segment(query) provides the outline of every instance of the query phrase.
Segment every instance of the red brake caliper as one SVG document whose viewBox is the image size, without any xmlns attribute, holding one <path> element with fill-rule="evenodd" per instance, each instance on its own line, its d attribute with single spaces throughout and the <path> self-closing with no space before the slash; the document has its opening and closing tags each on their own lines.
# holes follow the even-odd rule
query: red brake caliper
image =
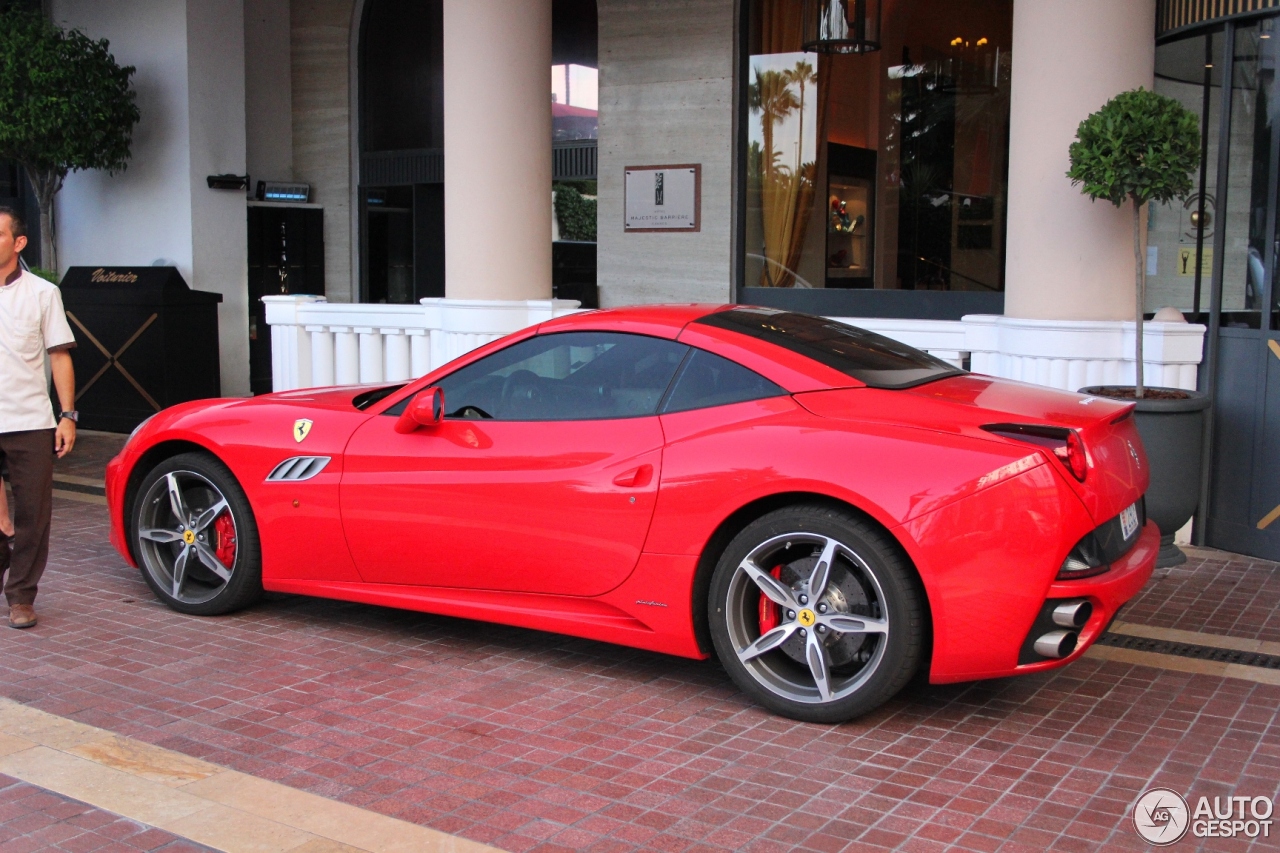
<svg viewBox="0 0 1280 853">
<path fill-rule="evenodd" d="M 777 627 L 781 621 L 781 608 L 761 593 L 759 600 L 759 628 L 761 636 Z M 776 579 L 780 579 L 782 566 L 778 565 L 769 573 Z"/>
<path fill-rule="evenodd" d="M 224 511 L 215 520 L 213 526 L 217 537 L 216 554 L 218 560 L 225 566 L 229 568 L 233 567 L 236 554 L 236 542 L 234 525 L 229 511 Z"/>
</svg>

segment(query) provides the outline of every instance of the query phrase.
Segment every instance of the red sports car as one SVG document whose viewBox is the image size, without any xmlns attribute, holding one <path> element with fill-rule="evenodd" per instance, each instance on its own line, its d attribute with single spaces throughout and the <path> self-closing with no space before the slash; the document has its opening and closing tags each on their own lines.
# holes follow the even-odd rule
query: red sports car
<svg viewBox="0 0 1280 853">
<path fill-rule="evenodd" d="M 844 721 L 886 702 L 923 666 L 936 684 L 1056 668 L 1080 655 L 1152 573 L 1159 534 L 1143 513 L 1148 468 L 1130 405 L 971 374 L 893 340 L 819 317 L 752 306 L 642 306 L 575 314 L 509 335 L 404 386 L 316 389 L 184 404 L 165 410 L 140 426 L 107 470 L 113 544 L 166 604 L 186 614 L 218 614 L 246 606 L 267 590 L 371 603 L 553 631 L 694 658 L 715 654 L 740 688 L 777 713 L 808 721 Z"/>
</svg>

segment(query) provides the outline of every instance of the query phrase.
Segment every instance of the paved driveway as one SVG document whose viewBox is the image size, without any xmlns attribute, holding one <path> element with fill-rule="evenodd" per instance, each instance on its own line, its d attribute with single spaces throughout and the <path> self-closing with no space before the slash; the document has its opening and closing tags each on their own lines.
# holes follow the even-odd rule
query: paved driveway
<svg viewBox="0 0 1280 853">
<path fill-rule="evenodd" d="M 244 613 L 209 619 L 181 616 L 156 603 L 141 579 L 108 546 L 105 508 L 95 501 L 102 462 L 119 440 L 86 434 L 73 464 L 60 465 L 51 564 L 39 598 L 41 625 L 33 631 L 0 631 L 0 696 L 267 779 L 512 851 L 594 850 L 619 851 L 854 849 L 1088 850 L 1143 847 L 1127 816 L 1137 795 L 1156 784 L 1196 797 L 1280 795 L 1280 669 L 1150 652 L 1162 638 L 1263 649 L 1280 640 L 1280 566 L 1203 550 L 1185 566 L 1161 572 L 1123 616 L 1128 637 L 1147 636 L 1145 648 L 1110 647 L 1054 674 L 942 687 L 918 685 L 872 716 L 836 727 L 795 723 L 748 704 L 714 662 L 693 662 L 597 643 L 449 618 L 292 597 L 275 597 Z M 1188 837 L 1179 848 L 1247 849 L 1245 839 L 1197 841 Z M 1255 849 L 1276 849 L 1273 838 L 1254 842 Z"/>
</svg>

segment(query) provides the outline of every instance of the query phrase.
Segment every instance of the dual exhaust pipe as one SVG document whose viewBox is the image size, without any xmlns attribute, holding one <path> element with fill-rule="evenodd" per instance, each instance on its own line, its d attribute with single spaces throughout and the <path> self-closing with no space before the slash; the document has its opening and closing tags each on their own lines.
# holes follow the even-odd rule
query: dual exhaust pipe
<svg viewBox="0 0 1280 853">
<path fill-rule="evenodd" d="M 1037 638 L 1034 644 L 1035 652 L 1045 658 L 1060 659 L 1070 655 L 1076 648 L 1079 637 L 1079 630 L 1085 626 L 1092 614 L 1093 606 L 1088 600 L 1067 600 L 1054 607 L 1051 616 L 1053 624 L 1060 628 L 1048 632 Z"/>
</svg>

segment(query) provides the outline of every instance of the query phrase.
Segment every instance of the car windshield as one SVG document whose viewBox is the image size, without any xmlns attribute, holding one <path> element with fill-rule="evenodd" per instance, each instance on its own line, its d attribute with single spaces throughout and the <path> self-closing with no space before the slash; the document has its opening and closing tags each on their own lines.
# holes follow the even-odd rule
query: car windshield
<svg viewBox="0 0 1280 853">
<path fill-rule="evenodd" d="M 353 406 L 357 409 L 363 411 L 404 387 L 406 383 L 401 383 L 367 391 L 357 395 L 352 400 Z"/>
<path fill-rule="evenodd" d="M 780 346 L 837 370 L 872 387 L 890 389 L 906 388 L 949 376 L 964 374 L 963 370 L 935 357 L 887 337 L 822 317 L 762 307 L 741 307 L 711 314 L 694 322 L 740 333 Z"/>
</svg>

